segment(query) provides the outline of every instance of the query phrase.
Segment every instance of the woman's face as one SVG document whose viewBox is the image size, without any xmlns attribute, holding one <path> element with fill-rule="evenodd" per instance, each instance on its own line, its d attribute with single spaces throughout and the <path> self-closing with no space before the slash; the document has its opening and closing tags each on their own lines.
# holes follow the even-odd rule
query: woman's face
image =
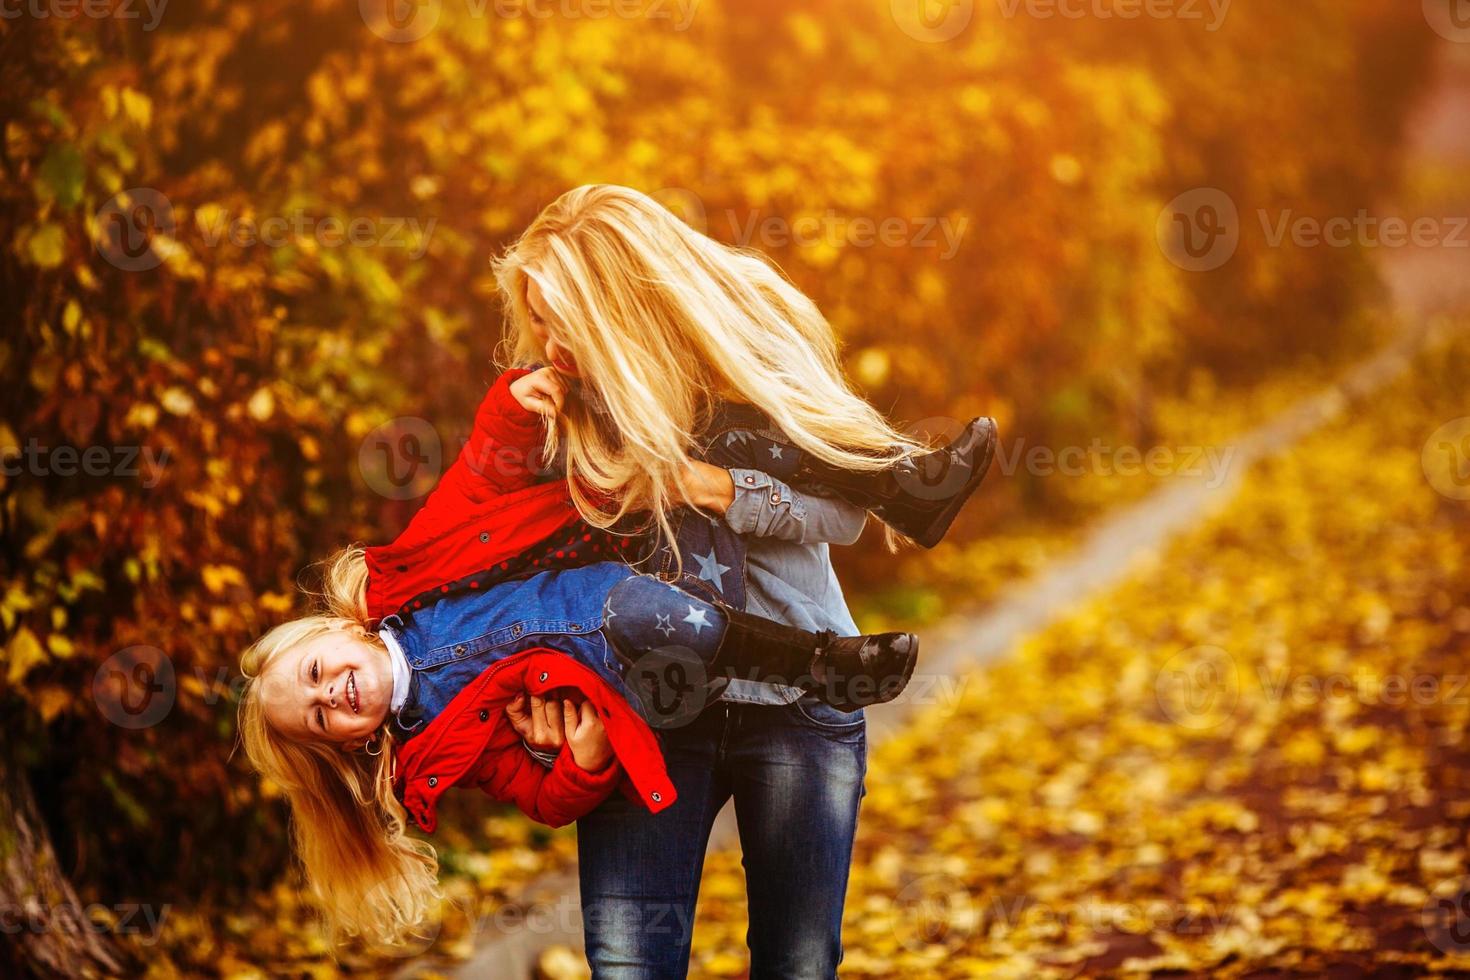
<svg viewBox="0 0 1470 980">
<path fill-rule="evenodd" d="M 580 377 L 576 362 L 569 350 L 558 340 L 559 328 L 546 304 L 539 284 L 533 278 L 526 276 L 526 301 L 531 329 L 544 350 L 547 361 L 560 373 L 573 377 Z"/>
<path fill-rule="evenodd" d="M 267 722 L 292 740 L 328 742 L 349 750 L 360 748 L 387 718 L 392 694 L 392 675 L 386 650 L 350 632 L 335 630 L 286 651 L 273 660 L 262 677 L 262 693 Z"/>
</svg>

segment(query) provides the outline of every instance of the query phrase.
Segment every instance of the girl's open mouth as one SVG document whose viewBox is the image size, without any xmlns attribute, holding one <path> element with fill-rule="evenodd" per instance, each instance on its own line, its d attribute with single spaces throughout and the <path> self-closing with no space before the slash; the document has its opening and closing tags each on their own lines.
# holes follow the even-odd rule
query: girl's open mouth
<svg viewBox="0 0 1470 980">
<path fill-rule="evenodd" d="M 360 713 L 360 705 L 359 694 L 355 679 L 355 672 L 349 671 L 349 675 L 346 685 L 346 693 L 348 702 L 354 713 Z"/>
</svg>

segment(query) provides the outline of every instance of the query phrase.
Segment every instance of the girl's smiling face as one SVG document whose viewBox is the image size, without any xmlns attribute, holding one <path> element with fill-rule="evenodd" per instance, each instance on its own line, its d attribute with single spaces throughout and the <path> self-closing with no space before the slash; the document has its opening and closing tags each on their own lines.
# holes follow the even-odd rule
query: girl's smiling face
<svg viewBox="0 0 1470 980">
<path fill-rule="evenodd" d="M 558 339 L 558 328 L 545 300 L 541 287 L 533 277 L 526 275 L 526 305 L 531 330 L 544 350 L 547 361 L 560 373 L 573 377 L 580 377 L 575 360 L 571 353 Z"/>
<path fill-rule="evenodd" d="M 263 704 L 268 724 L 293 740 L 333 743 L 347 750 L 359 749 L 382 725 L 388 715 L 392 694 L 392 675 L 387 651 L 377 644 L 345 630 L 335 630 L 283 652 L 261 675 Z"/>
</svg>

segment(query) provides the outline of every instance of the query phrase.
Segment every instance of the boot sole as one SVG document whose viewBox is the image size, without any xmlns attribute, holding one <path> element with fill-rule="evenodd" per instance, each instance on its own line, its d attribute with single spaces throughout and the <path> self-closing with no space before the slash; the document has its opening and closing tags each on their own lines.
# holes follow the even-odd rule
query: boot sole
<svg viewBox="0 0 1470 980">
<path fill-rule="evenodd" d="M 992 463 L 998 443 L 998 429 L 994 420 L 990 418 L 976 419 L 986 430 L 981 452 L 976 459 L 970 479 L 962 489 L 920 534 L 912 536 L 923 548 L 932 549 L 942 540 L 964 506 L 985 478 Z"/>
</svg>

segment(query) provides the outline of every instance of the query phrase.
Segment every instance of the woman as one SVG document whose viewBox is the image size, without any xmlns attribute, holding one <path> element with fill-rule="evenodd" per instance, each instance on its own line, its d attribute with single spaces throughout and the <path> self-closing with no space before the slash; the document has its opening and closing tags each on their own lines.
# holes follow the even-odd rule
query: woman
<svg viewBox="0 0 1470 980">
<path fill-rule="evenodd" d="M 814 305 L 758 255 L 722 245 L 690 229 L 644 194 L 606 185 L 575 188 L 548 207 L 495 266 L 507 306 L 517 364 L 544 358 L 577 382 L 581 398 L 549 390 L 561 411 L 565 469 L 578 511 L 593 526 L 609 527 L 636 510 L 651 513 L 669 543 L 665 563 L 713 586 L 728 600 L 792 627 L 856 633 L 829 558 L 828 544 L 855 542 L 865 522 L 864 507 L 929 545 L 939 538 L 983 475 L 995 443 L 993 422 L 976 419 L 947 450 L 930 454 L 890 426 L 841 376 L 834 333 Z M 798 688 L 744 680 L 731 683 L 709 707 L 661 732 L 666 765 L 679 799 L 658 815 L 613 796 L 578 822 L 581 888 L 588 959 L 596 977 L 682 977 L 687 971 L 693 914 L 706 842 L 718 810 L 733 797 L 747 876 L 752 977 L 832 977 L 841 958 L 841 916 L 866 763 L 863 711 L 841 712 Z M 779 465 L 790 447 L 798 475 L 828 487 L 835 495 L 798 500 L 783 479 L 741 466 L 708 471 L 714 504 L 681 516 L 686 455 L 746 452 L 749 440 L 729 439 L 731 410 L 768 421 L 769 464 Z"/>
</svg>

